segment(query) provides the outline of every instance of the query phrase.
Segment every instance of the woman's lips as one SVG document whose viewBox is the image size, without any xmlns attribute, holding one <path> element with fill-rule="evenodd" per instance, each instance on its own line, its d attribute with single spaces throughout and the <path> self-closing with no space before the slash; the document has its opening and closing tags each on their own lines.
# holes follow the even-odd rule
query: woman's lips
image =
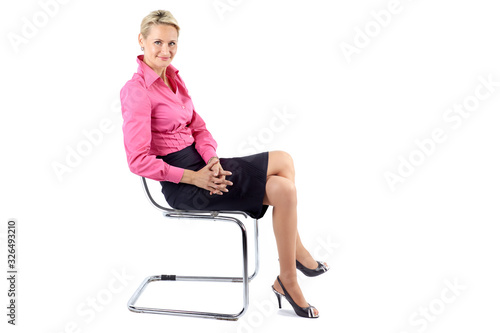
<svg viewBox="0 0 500 333">
<path fill-rule="evenodd" d="M 160 59 L 164 61 L 167 61 L 171 58 L 167 57 L 159 57 Z"/>
</svg>

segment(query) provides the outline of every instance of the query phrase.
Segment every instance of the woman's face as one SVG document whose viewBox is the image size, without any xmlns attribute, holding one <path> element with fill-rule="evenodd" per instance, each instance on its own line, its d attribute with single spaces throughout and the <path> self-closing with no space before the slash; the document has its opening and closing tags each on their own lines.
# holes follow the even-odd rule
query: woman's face
<svg viewBox="0 0 500 333">
<path fill-rule="evenodd" d="M 150 29 L 150 33 L 146 39 L 143 38 L 142 34 L 139 34 L 139 43 L 144 49 L 144 62 L 150 66 L 159 76 L 172 61 L 177 51 L 177 42 L 178 34 L 176 29 L 174 26 L 163 24 L 159 24 L 157 25 L 153 25 Z"/>
</svg>

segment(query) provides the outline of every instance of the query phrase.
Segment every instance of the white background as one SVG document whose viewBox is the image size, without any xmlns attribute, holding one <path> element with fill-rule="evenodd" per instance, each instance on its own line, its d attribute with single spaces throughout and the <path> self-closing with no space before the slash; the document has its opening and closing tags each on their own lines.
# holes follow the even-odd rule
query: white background
<svg viewBox="0 0 500 333">
<path fill-rule="evenodd" d="M 448 109 L 473 97 L 482 77 L 500 82 L 498 33 L 500 24 L 493 2 L 488 0 L 460 1 L 400 0 L 397 11 L 380 26 L 372 14 L 387 9 L 391 1 L 266 1 L 262 0 L 180 1 L 66 1 L 43 16 L 46 0 L 2 3 L 0 11 L 2 53 L 0 143 L 1 147 L 0 204 L 2 267 L 6 273 L 6 223 L 10 217 L 18 219 L 18 303 L 16 328 L 7 324 L 7 280 L 1 278 L 1 331 L 54 333 L 69 332 L 174 332 L 372 332 L 444 332 L 499 331 L 500 290 L 499 249 L 498 243 L 500 164 L 498 156 L 500 89 L 498 84 L 455 129 L 443 117 Z M 136 57 L 140 52 L 137 36 L 141 19 L 154 9 L 170 9 L 181 25 L 178 53 L 173 63 L 186 83 L 196 108 L 219 144 L 219 156 L 238 156 L 254 137 L 264 150 L 287 150 L 295 159 L 299 200 L 299 228 L 303 241 L 318 260 L 328 260 L 332 270 L 319 278 L 299 280 L 307 300 L 321 311 L 319 320 L 298 319 L 287 304 L 279 311 L 270 287 L 279 270 L 270 213 L 261 220 L 262 270 L 250 286 L 251 305 L 245 317 L 234 322 L 129 313 L 125 304 L 145 276 L 153 274 L 240 274 L 238 231 L 235 227 L 214 223 L 167 220 L 146 201 L 138 177 L 128 170 L 122 140 L 119 90 L 137 69 Z M 184 306 L 236 310 L 241 296 L 238 286 L 157 283 L 145 299 L 164 307 Z M 100 135 L 76 164 L 58 178 L 53 164 L 65 164 L 70 150 L 89 145 L 84 132 L 96 133 L 102 121 L 108 122 L 107 133 Z M 391 190 L 384 173 L 398 174 L 401 158 L 408 160 L 412 155 L 420 164 Z M 429 140 L 435 128 L 445 131 L 446 139 L 424 156 L 414 141 Z M 8 36 L 22 36 L 27 21 L 40 25 L 21 45 L 14 46 Z M 277 130 L 269 130 L 277 111 L 294 115 Z M 347 58 L 341 49 L 342 42 L 357 46 L 359 51 Z M 369 42 L 358 31 L 371 28 Z M 216 9 L 217 2 L 230 6 L 225 11 Z M 460 285 L 453 293 L 449 284 Z"/>
</svg>

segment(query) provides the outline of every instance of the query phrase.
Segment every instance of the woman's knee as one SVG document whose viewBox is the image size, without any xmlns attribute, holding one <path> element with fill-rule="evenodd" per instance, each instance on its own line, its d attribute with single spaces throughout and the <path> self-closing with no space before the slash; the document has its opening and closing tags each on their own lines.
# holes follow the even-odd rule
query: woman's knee
<svg viewBox="0 0 500 333">
<path fill-rule="evenodd" d="M 286 205 L 288 206 L 297 204 L 297 196 L 295 184 L 290 180 L 286 178 L 279 176 L 270 176 L 267 181 L 266 186 L 266 196 L 269 202 L 273 206 Z"/>
<path fill-rule="evenodd" d="M 269 153 L 268 171 L 268 175 L 277 175 L 288 178 L 294 181 L 295 171 L 293 159 L 290 154 L 284 151 L 273 151 Z"/>
</svg>

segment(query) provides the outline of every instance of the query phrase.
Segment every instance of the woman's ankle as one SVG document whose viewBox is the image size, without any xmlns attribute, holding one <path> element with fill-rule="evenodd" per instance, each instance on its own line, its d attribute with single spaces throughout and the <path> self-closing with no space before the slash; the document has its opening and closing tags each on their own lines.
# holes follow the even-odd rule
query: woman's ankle
<svg viewBox="0 0 500 333">
<path fill-rule="evenodd" d="M 297 277 L 298 279 L 296 270 L 295 270 L 291 272 L 280 272 L 279 278 L 283 284 L 289 283 L 293 283 L 292 284 L 298 283 Z"/>
</svg>

